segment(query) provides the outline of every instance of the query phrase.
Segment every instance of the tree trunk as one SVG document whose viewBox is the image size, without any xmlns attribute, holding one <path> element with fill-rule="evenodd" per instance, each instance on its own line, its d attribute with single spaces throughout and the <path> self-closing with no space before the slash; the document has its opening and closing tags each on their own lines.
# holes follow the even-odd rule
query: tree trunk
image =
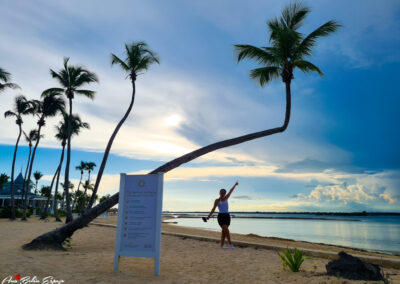
<svg viewBox="0 0 400 284">
<path fill-rule="evenodd" d="M 69 189 L 69 170 L 70 166 L 71 146 L 71 127 L 72 107 L 72 98 L 70 95 L 69 100 L 69 110 L 68 125 L 67 156 L 65 174 L 64 188 L 66 196 L 66 223 L 68 223 L 72 221 L 73 220 L 70 202 Z"/>
<path fill-rule="evenodd" d="M 24 200 L 26 199 L 28 195 L 28 189 L 25 193 L 26 180 L 28 171 L 30 165 L 31 151 L 32 146 L 33 145 L 29 144 L 29 149 L 28 160 L 25 173 L 24 176 L 23 189 L 22 191 L 24 194 L 25 195 Z M 24 202 L 26 201 L 22 201 Z"/>
<path fill-rule="evenodd" d="M 63 145 L 62 150 L 59 166 L 59 171 L 57 175 L 57 180 L 55 189 L 54 200 L 54 204 L 53 209 L 54 215 L 56 219 L 56 221 L 61 222 L 61 220 L 58 215 L 57 202 L 58 187 L 59 183 L 59 179 L 62 165 L 64 157 L 64 153 L 65 145 Z"/>
<path fill-rule="evenodd" d="M 60 164 L 57 168 L 55 173 L 52 179 L 50 186 L 50 191 L 48 199 L 46 200 L 45 209 L 42 213 L 40 220 L 41 219 L 46 219 L 48 212 L 48 208 L 51 196 L 51 192 L 53 187 L 56 176 L 60 176 L 59 175 L 61 169 Z"/>
<path fill-rule="evenodd" d="M 75 231 L 88 225 L 91 221 L 104 212 L 118 203 L 119 193 L 116 193 L 101 203 L 89 210 L 87 212 L 71 222 L 57 229 L 44 234 L 36 238 L 29 243 L 23 245 L 23 248 L 28 250 L 33 249 L 54 249 L 63 250 L 62 244 L 66 238 L 71 237 Z M 212 144 L 194 151 L 165 164 L 149 173 L 152 174 L 161 172 L 165 173 L 179 166 L 184 163 L 188 162 L 210 152 L 223 148 L 249 141 L 255 139 L 282 132 L 286 130 L 290 119 L 291 98 L 290 87 L 290 81 L 286 86 L 286 107 L 284 124 L 280 127 L 275 128 L 250 134 L 231 139 L 226 140 Z"/>
<path fill-rule="evenodd" d="M 114 140 L 119 130 L 129 115 L 132 109 L 134 103 L 135 97 L 135 78 L 132 78 L 132 95 L 130 104 L 125 114 L 121 120 L 116 127 L 111 137 L 110 138 L 105 151 L 102 162 L 97 175 L 95 184 L 87 209 L 89 209 L 93 206 L 98 189 L 102 176 L 104 170 L 107 162 L 108 156 L 112 146 Z"/>
<path fill-rule="evenodd" d="M 15 205 L 14 186 L 14 174 L 15 164 L 18 147 L 18 146 L 22 132 L 22 129 L 21 124 L 18 124 L 19 128 L 19 133 L 15 147 L 13 157 L 12 167 L 11 174 L 10 188 L 11 194 L 11 213 L 10 220 L 15 220 Z"/>
<path fill-rule="evenodd" d="M 77 192 L 80 188 L 80 187 L 82 180 L 83 175 L 83 171 L 81 169 L 81 174 L 80 179 L 77 190 L 76 190 Z M 73 211 L 75 207 L 76 198 L 75 196 L 72 204 L 72 211 Z"/>
<path fill-rule="evenodd" d="M 29 170 L 28 174 L 27 183 L 27 191 L 28 191 L 30 184 L 30 180 L 34 162 L 36 152 L 38 145 L 40 141 L 40 137 L 42 125 L 40 124 L 39 123 L 37 138 L 32 154 Z M 21 220 L 27 221 L 26 220 L 26 214 L 27 200 L 25 200 L 24 205 L 23 214 Z M 39 121 L 40 121 L 44 118 L 42 117 Z"/>
</svg>

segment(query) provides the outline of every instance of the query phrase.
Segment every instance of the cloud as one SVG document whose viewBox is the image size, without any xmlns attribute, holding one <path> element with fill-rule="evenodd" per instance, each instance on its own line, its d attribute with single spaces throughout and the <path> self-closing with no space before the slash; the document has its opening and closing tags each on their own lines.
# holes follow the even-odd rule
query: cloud
<svg viewBox="0 0 400 284">
<path fill-rule="evenodd" d="M 233 199 L 248 200 L 265 200 L 265 198 L 261 196 L 254 196 L 244 195 L 240 195 L 238 196 L 232 196 Z"/>
</svg>

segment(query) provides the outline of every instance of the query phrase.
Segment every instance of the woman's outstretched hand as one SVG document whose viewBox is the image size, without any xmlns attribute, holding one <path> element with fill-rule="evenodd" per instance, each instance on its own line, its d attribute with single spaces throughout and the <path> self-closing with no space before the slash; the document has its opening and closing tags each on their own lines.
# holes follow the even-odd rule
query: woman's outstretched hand
<svg viewBox="0 0 400 284">
<path fill-rule="evenodd" d="M 239 184 L 238 181 L 236 181 L 235 186 L 237 186 Z"/>
</svg>

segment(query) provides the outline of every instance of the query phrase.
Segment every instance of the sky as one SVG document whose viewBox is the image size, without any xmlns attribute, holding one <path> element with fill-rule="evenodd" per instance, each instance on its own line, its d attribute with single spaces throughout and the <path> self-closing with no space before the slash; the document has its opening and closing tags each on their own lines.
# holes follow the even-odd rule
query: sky
<svg viewBox="0 0 400 284">
<path fill-rule="evenodd" d="M 119 173 L 145 174 L 166 162 L 200 147 L 222 140 L 279 126 L 284 122 L 285 88 L 280 79 L 261 88 L 248 74 L 250 69 L 258 67 L 257 63 L 250 61 L 237 62 L 233 44 L 269 45 L 266 21 L 280 15 L 281 10 L 289 1 L 92 1 L 4 1 L 0 13 L 0 67 L 12 73 L 12 81 L 20 85 L 22 90 L 8 90 L 0 94 L 0 114 L 11 109 L 15 95 L 23 94 L 29 99 L 39 99 L 43 90 L 58 86 L 48 71 L 62 68 L 63 56 L 69 56 L 71 64 L 80 64 L 97 74 L 100 82 L 86 87 L 97 92 L 94 100 L 79 96 L 74 99 L 72 110 L 91 126 L 72 139 L 71 180 L 77 187 L 81 173 L 74 168 L 82 161 L 94 161 L 99 167 L 108 138 L 130 103 L 131 85 L 122 69 L 110 65 L 110 53 L 123 57 L 125 43 L 144 40 L 162 60 L 137 77 L 135 102 L 132 112 L 115 139 L 100 186 L 99 195 L 112 194 L 119 190 Z M 230 211 L 383 211 L 400 212 L 400 133 L 398 123 L 399 94 L 397 85 L 400 63 L 400 1 L 340 1 L 304 1 L 312 10 L 300 32 L 307 34 L 329 20 L 335 19 L 343 26 L 336 34 L 319 40 L 314 52 L 309 59 L 323 71 L 324 77 L 295 70 L 292 85 L 292 115 L 288 129 L 282 133 L 216 151 L 173 170 L 165 175 L 163 211 L 209 211 L 221 188 L 230 189 L 238 179 L 239 185 L 230 198 Z M 33 169 L 45 174 L 38 186 L 49 184 L 61 156 L 60 143 L 54 138 L 55 128 L 61 117 L 47 119 Z M 0 116 L 0 172 L 10 175 L 13 151 L 19 129 L 12 119 Z M 17 154 L 16 173 L 25 169 L 28 150 L 26 142 L 22 140 Z M 22 127 L 26 132 L 36 127 L 36 117 L 26 116 Z M 92 174 L 92 181 L 96 176 L 98 166 Z"/>
</svg>

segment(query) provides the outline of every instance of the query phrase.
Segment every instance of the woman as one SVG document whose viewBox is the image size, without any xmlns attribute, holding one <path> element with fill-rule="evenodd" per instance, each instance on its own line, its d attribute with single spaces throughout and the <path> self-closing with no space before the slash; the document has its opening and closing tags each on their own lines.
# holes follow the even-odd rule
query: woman
<svg viewBox="0 0 400 284">
<path fill-rule="evenodd" d="M 229 193 L 227 195 L 225 189 L 221 189 L 220 192 L 220 198 L 216 199 L 214 203 L 214 205 L 207 219 L 211 217 L 215 210 L 217 206 L 219 211 L 218 218 L 218 222 L 222 230 L 221 235 L 221 248 L 224 249 L 228 249 L 226 248 L 228 247 L 224 246 L 225 238 L 227 238 L 231 249 L 235 248 L 231 242 L 229 229 L 228 228 L 230 224 L 230 217 L 228 204 L 228 200 L 233 191 L 238 184 L 238 182 L 236 182 L 234 186 L 230 189 Z"/>
</svg>

